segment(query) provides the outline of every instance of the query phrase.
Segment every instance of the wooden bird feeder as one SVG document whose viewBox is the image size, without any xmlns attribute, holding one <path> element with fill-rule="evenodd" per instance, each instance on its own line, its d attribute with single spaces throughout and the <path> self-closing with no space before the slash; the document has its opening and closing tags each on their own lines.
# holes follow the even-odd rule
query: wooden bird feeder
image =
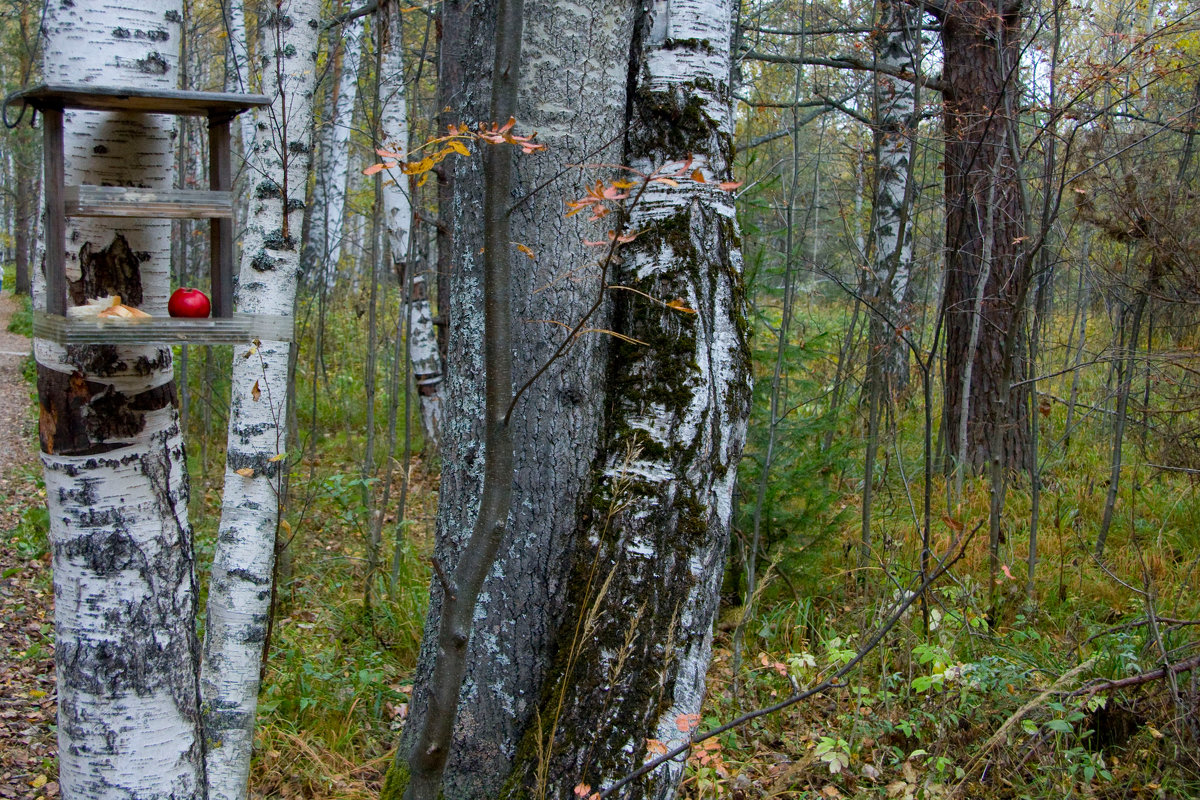
<svg viewBox="0 0 1200 800">
<path fill-rule="evenodd" d="M 17 94 L 14 99 L 40 111 L 43 117 L 46 214 L 46 308 L 34 310 L 34 335 L 64 344 L 123 343 L 186 343 L 195 344 L 244 343 L 256 338 L 291 341 L 294 321 L 288 316 L 233 314 L 234 245 L 230 121 L 243 111 L 271 104 L 266 96 L 186 91 L 152 91 L 136 89 L 42 84 Z M 212 317 L 201 319 L 158 317 L 130 319 L 71 318 L 66 315 L 68 286 L 65 265 L 65 219 L 70 216 L 211 219 L 211 287 Z M 207 117 L 210 137 L 209 190 L 157 190 L 89 185 L 65 186 L 63 116 L 66 109 L 132 112 Z"/>
</svg>

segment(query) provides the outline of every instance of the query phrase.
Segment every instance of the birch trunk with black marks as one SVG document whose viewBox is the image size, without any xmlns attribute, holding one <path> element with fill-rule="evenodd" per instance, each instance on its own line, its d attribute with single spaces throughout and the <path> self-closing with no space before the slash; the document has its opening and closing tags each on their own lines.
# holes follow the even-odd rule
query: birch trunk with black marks
<svg viewBox="0 0 1200 800">
<path fill-rule="evenodd" d="M 226 68 L 225 79 L 226 91 L 233 92 L 252 93 L 260 91 L 261 87 L 254 77 L 256 71 L 252 71 L 250 65 L 249 37 L 246 21 L 244 0 L 227 0 L 228 5 L 224 7 L 226 32 L 229 45 L 229 61 Z M 249 150 L 254 138 L 254 116 L 247 114 L 240 117 L 237 124 L 241 135 L 243 153 Z"/>
<path fill-rule="evenodd" d="M 438 453 L 443 413 L 441 386 L 443 382 L 441 354 L 438 349 L 432 309 L 424 273 L 407 274 L 417 266 L 409 257 L 412 214 L 409 180 L 398 170 L 393 170 L 383 180 L 383 210 L 391 255 L 405 290 L 405 311 L 407 318 L 408 349 L 418 393 L 426 445 L 431 453 Z M 382 146 L 394 152 L 407 152 L 409 137 L 407 91 L 404 76 L 401 12 L 397 4 L 390 4 L 382 73 L 384 77 L 380 127 Z"/>
<path fill-rule="evenodd" d="M 260 673 L 270 603 L 275 536 L 280 515 L 287 416 L 289 343 L 265 340 L 234 347 L 226 467 L 221 519 L 209 590 L 204 658 L 201 672 L 210 800 L 245 800 Z M 319 0 L 295 0 L 283 3 L 260 19 L 263 91 L 274 103 L 255 114 L 253 146 L 246 153 L 252 168 L 252 198 L 244 238 L 236 305 L 239 312 L 292 316 L 299 270 L 299 236 L 311 151 L 311 116 L 320 8 Z"/>
<path fill-rule="evenodd" d="M 205 793 L 196 670 L 198 650 L 194 629 L 196 595 L 184 444 L 178 420 L 170 347 L 163 346 L 60 346 L 37 339 L 40 430 L 54 569 L 59 758 L 59 780 L 63 798 L 199 798 Z M 52 0 L 46 7 L 43 74 L 47 83 L 177 89 L 182 8 L 178 0 L 160 0 L 138 4 Z M 66 249 L 70 306 L 110 293 L 155 315 L 165 315 L 170 277 L 170 222 L 69 218 L 65 240 L 45 244 Z M 175 121 L 172 117 L 70 111 L 65 119 L 65 182 L 171 189 Z M 35 306 L 45 307 L 45 275 L 35 269 Z"/>
<path fill-rule="evenodd" d="M 312 195 L 313 206 L 304 254 L 304 280 L 313 285 L 322 279 L 329 288 L 336 284 L 337 269 L 345 233 L 344 216 L 345 201 L 350 179 L 350 138 L 358 96 L 358 81 L 363 45 L 365 38 L 365 16 L 362 21 L 337 28 L 344 31 L 341 42 L 342 58 L 336 90 L 331 89 L 328 118 L 323 120 L 318 133 L 316 178 Z"/>
<path fill-rule="evenodd" d="M 600 792 L 654 756 L 655 740 L 669 748 L 686 739 L 699 718 L 729 531 L 734 483 L 750 405 L 750 378 L 743 291 L 732 196 L 716 186 L 729 175 L 731 153 L 730 43 L 734 10 L 732 0 L 671 0 L 655 3 L 642 18 L 633 55 L 627 163 L 644 173 L 692 159 L 684 175 L 702 175 L 703 182 L 683 176 L 676 187 L 653 183 L 632 209 L 628 230 L 641 232 L 623 251 L 617 282 L 636 290 L 615 292 L 612 328 L 621 336 L 611 347 L 596 488 L 581 508 L 581 537 L 567 585 L 570 597 L 552 669 L 538 712 L 523 741 L 506 797 L 569 797 L 580 782 Z M 673 760 L 620 790 L 621 798 L 674 798 L 685 765 Z"/>
<path fill-rule="evenodd" d="M 875 133 L 876 169 L 873 221 L 873 263 L 868 290 L 873 312 L 870 327 L 869 356 L 877 362 L 874 369 L 869 365 L 868 374 L 881 384 L 880 389 L 886 395 L 907 387 L 909 355 L 903 332 L 907 325 L 905 305 L 912 259 L 911 188 L 910 169 L 917 118 L 916 84 L 879 71 L 876 75 L 876 101 L 878 126 Z M 882 67 L 915 75 L 919 14 L 901 0 L 889 0 L 882 4 L 880 26 L 883 31 L 876 58 Z"/>
<path fill-rule="evenodd" d="M 506 533 L 476 610 L 452 747 L 442 786 L 447 797 L 496 797 L 537 703 L 565 598 L 579 505 L 585 502 L 598 434 L 608 338 L 599 333 L 585 333 L 542 375 L 516 408 L 509 423 L 513 439 L 512 503 Z M 564 200 L 583 196 L 586 186 L 612 171 L 581 171 L 569 165 L 620 162 L 633 7 L 595 0 L 564 5 L 550 0 L 526 0 L 517 127 L 522 134 L 536 131 L 546 150 L 516 157 L 511 228 L 513 242 L 528 246 L 534 258 L 513 249 L 514 390 L 534 376 L 564 340 L 566 329 L 581 320 L 601 292 L 597 252 L 582 241 L 604 239 L 609 224 L 590 222 L 585 214 L 564 218 Z M 454 193 L 442 209 L 453 245 L 446 372 L 437 561 L 451 575 L 478 512 L 483 462 L 484 376 L 481 258 L 483 180 L 479 156 L 443 162 Z M 449 121 L 474 125 L 489 120 L 495 2 L 443 2 L 440 68 Z M 406 759 L 412 736 L 425 714 L 442 605 L 442 586 L 435 580 L 409 724 L 397 758 Z M 385 797 L 402 787 L 406 764 L 394 770 Z M 607 328 L 607 309 L 603 305 L 586 327 Z"/>
</svg>

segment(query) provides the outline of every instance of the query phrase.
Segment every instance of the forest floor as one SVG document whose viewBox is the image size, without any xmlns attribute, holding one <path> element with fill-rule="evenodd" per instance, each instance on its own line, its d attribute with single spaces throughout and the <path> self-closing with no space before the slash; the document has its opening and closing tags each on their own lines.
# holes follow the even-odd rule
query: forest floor
<svg viewBox="0 0 1200 800">
<path fill-rule="evenodd" d="M 29 385 L 21 376 L 31 346 L 29 338 L 7 330 L 16 305 L 11 293 L 0 295 L 0 746 L 0 798 L 53 798 L 59 794 L 55 776 L 53 620 L 49 570 L 50 556 L 44 541 L 38 541 L 25 521 L 29 513 L 42 513 L 45 497 L 38 487 L 35 448 L 36 427 Z"/>
</svg>

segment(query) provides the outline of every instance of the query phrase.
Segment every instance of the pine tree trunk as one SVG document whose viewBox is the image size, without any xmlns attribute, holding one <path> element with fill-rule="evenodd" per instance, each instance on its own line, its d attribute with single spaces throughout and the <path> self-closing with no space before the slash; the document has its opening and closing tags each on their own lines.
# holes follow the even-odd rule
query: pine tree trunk
<svg viewBox="0 0 1200 800">
<path fill-rule="evenodd" d="M 234 347 L 225 480 L 220 527 L 211 575 L 201 683 L 204 703 L 209 800 L 245 800 L 261 664 L 268 620 L 275 541 L 286 460 L 280 459 L 287 444 L 289 342 L 266 341 Z M 288 1 L 260 19 L 261 51 L 269 61 L 262 90 L 274 103 L 256 114 L 255 141 L 247 153 L 255 178 L 245 236 L 236 304 L 239 312 L 293 316 L 299 266 L 299 230 L 310 161 L 312 99 L 320 8 L 319 0 Z"/>
<path fill-rule="evenodd" d="M 151 345 L 60 347 L 41 340 L 36 342 L 43 459 L 54 563 L 59 755 L 59 781 L 64 799 L 202 797 L 203 772 L 195 666 L 198 650 L 193 627 L 196 599 L 184 447 L 178 422 L 170 349 Z M 177 88 L 181 3 L 160 0 L 133 5 L 98 2 L 47 5 L 43 77 L 50 83 Z M 170 223 L 162 221 L 121 221 L 118 230 L 106 220 L 69 218 L 66 242 L 47 242 L 46 247 L 68 247 L 69 306 L 110 293 L 155 315 L 165 315 L 169 283 Z M 172 187 L 173 118 L 74 111 L 66 116 L 66 183 Z M 35 304 L 44 308 L 45 276 L 35 272 Z"/>
<path fill-rule="evenodd" d="M 570 600 L 543 703 L 523 742 L 510 787 L 536 796 L 569 797 L 580 782 L 600 791 L 653 756 L 652 744 L 677 745 L 698 722 L 729 532 L 734 482 L 750 404 L 749 360 L 732 196 L 716 187 L 729 174 L 732 121 L 729 87 L 733 3 L 728 0 L 672 0 L 656 3 L 642 21 L 631 73 L 637 80 L 631 104 L 627 163 L 646 174 L 668 163 L 690 163 L 677 187 L 654 183 L 633 208 L 628 229 L 641 232 L 625 252 L 617 282 L 665 302 L 678 300 L 687 310 L 666 307 L 634 292 L 616 292 L 613 328 L 622 338 L 612 345 L 596 489 L 581 509 L 581 537 L 568 587 Z M 675 760 L 621 790 L 622 798 L 672 798 L 682 777 L 683 763 Z"/>
<path fill-rule="evenodd" d="M 945 431 L 959 431 L 965 375 L 971 351 L 971 328 L 978 323 L 982 332 L 971 360 L 970 401 L 965 411 L 967 436 L 964 469 L 982 473 L 996 457 L 1007 470 L 1026 469 L 1029 456 L 1027 410 L 1020 391 L 1002 388 L 1023 382 L 1026 370 L 1023 346 L 1007 347 L 1008 332 L 1024 322 L 1020 306 L 1029 283 L 1028 265 L 1022 255 L 1026 226 L 1020 199 L 1019 173 L 1008 136 L 1017 88 L 1016 68 L 1020 44 L 1021 19 L 1019 3 L 1007 3 L 998 11 L 995 0 L 968 0 L 947 5 L 943 20 L 946 150 L 946 328 Z M 990 232 L 991 259 L 984 259 L 983 248 Z M 976 321 L 976 292 L 982 291 L 983 303 Z"/>
</svg>

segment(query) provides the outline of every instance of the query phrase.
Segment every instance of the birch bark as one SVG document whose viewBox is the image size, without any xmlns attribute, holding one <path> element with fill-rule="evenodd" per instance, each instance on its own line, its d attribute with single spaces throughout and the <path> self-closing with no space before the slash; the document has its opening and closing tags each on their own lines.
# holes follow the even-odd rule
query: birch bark
<svg viewBox="0 0 1200 800">
<path fill-rule="evenodd" d="M 289 342 L 263 341 L 234 348 L 225 482 L 220 526 L 210 582 L 202 675 L 209 800 L 245 800 L 261 665 L 271 593 L 275 535 L 280 515 L 287 419 Z M 260 20 L 264 94 L 274 99 L 271 106 L 255 114 L 253 146 L 246 152 L 255 178 L 244 240 L 236 302 L 239 312 L 293 316 L 299 265 L 299 236 L 311 151 L 311 121 L 320 7 L 319 0 L 287 0 Z"/>
<path fill-rule="evenodd" d="M 343 55 L 336 92 L 331 103 L 332 115 L 321 124 L 317 149 L 318 166 L 312 201 L 314 205 L 306 248 L 311 253 L 305 260 L 307 269 L 314 272 L 319 270 L 328 286 L 334 286 L 345 232 L 344 219 L 345 200 L 350 178 L 349 170 L 350 136 L 358 95 L 358 78 L 365 33 L 365 17 L 363 22 L 346 27 L 341 44 Z M 315 280 L 315 275 L 304 275 L 307 280 Z"/>
<path fill-rule="evenodd" d="M 641 233 L 626 249 L 618 283 L 636 290 L 615 292 L 612 327 L 621 337 L 610 349 L 605 420 L 596 467 L 598 486 L 582 507 L 581 538 L 567 586 L 570 605 L 542 706 L 526 735 L 509 788 L 536 796 L 569 797 L 580 782 L 600 791 L 651 757 L 649 740 L 678 745 L 699 712 L 711 650 L 711 633 L 729 533 L 736 465 L 743 443 L 750 399 L 749 359 L 732 195 L 718 188 L 730 169 L 732 116 L 729 82 L 733 0 L 670 0 L 656 2 L 642 20 L 631 76 L 635 77 L 626 162 L 643 173 L 691 159 L 684 176 L 699 173 L 703 181 L 683 177 L 677 186 L 653 183 L 632 209 L 629 229 Z M 676 794 L 684 763 L 671 762 L 622 790 L 623 798 L 671 798 Z M 676 299 L 694 314 L 665 306 Z"/>
<path fill-rule="evenodd" d="M 203 796 L 203 772 L 196 677 L 197 644 L 193 627 L 196 599 L 184 448 L 178 421 L 170 348 L 155 346 L 58 346 L 40 339 L 35 342 L 41 412 L 41 440 L 54 567 L 59 756 L 59 780 L 63 798 L 187 798 Z M 156 0 L 139 4 L 65 1 L 46 4 L 43 74 L 48 83 L 177 89 L 182 10 L 179 0 Z M 155 315 L 165 314 L 169 283 L 169 222 L 70 218 L 65 242 L 47 242 L 46 247 L 66 247 L 71 306 L 110 293 Z M 172 117 L 72 111 L 65 120 L 66 182 L 171 189 L 174 135 Z M 45 276 L 35 269 L 35 304 L 44 308 Z"/>
<path fill-rule="evenodd" d="M 905 302 L 912 260 L 910 165 L 916 122 L 916 85 L 880 71 L 876 76 L 878 127 L 876 131 L 876 181 L 873 226 L 874 246 L 873 285 L 870 290 L 874 312 L 870 328 L 870 353 L 880 363 L 872 373 L 882 379 L 884 390 L 893 392 L 907 386 L 908 348 L 899 332 L 906 323 Z M 893 71 L 904 71 L 916 75 L 915 53 L 919 14 L 901 0 L 888 0 L 882 4 L 881 26 L 885 31 L 877 56 L 880 65 Z"/>
<path fill-rule="evenodd" d="M 404 264 L 405 309 L 408 319 L 408 350 L 419 397 L 422 425 L 427 445 L 436 453 L 440 448 L 440 435 L 443 413 L 441 386 L 443 382 L 442 364 L 435 333 L 433 315 L 424 274 L 407 274 L 417 266 L 408 259 L 412 209 L 408 179 L 397 170 L 383 180 L 384 217 L 393 262 Z M 387 45 L 383 55 L 383 73 L 387 96 L 383 99 L 380 127 L 383 146 L 395 152 L 407 152 L 409 138 L 407 88 L 404 78 L 401 13 L 395 4 L 389 4 Z"/>
</svg>

